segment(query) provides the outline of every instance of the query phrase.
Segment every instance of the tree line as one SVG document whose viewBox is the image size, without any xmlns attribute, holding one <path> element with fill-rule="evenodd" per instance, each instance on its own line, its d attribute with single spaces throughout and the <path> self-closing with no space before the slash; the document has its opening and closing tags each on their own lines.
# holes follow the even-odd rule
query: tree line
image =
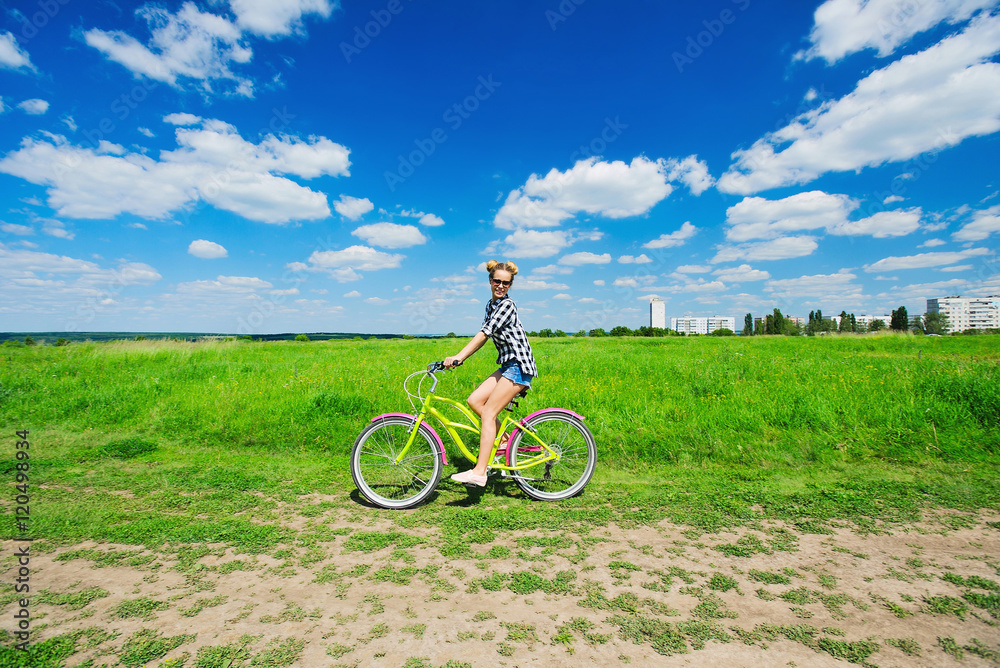
<svg viewBox="0 0 1000 668">
<path fill-rule="evenodd" d="M 810 311 L 807 321 L 804 325 L 796 320 L 784 317 L 779 308 L 774 308 L 772 313 L 756 320 L 750 312 L 745 315 L 743 335 L 805 335 L 810 336 L 835 332 L 840 333 L 862 333 L 875 332 L 887 329 L 891 331 L 912 331 L 928 334 L 942 335 L 948 333 L 949 327 L 948 316 L 943 313 L 927 313 L 923 316 L 909 317 L 905 306 L 901 306 L 892 311 L 889 324 L 880 318 L 869 322 L 858 320 L 855 314 L 842 311 L 836 320 L 824 317 L 821 310 Z"/>
</svg>

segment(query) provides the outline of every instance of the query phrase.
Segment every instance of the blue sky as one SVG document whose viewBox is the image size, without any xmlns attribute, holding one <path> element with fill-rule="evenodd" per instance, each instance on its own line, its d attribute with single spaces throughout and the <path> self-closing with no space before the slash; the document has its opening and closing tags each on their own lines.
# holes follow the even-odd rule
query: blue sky
<svg viewBox="0 0 1000 668">
<path fill-rule="evenodd" d="M 923 314 L 927 297 L 1000 295 L 1000 142 L 1000 13 L 997 0 L 899 0 L 616 2 L 602 0 L 484 1 L 201 0 L 149 3 L 37 0 L 0 6 L 0 331 L 116 331 L 470 333 L 477 329 L 489 293 L 483 266 L 487 259 L 515 260 L 521 269 L 512 291 L 526 328 L 575 330 L 649 324 L 649 299 L 665 299 L 667 315 L 762 315 L 777 307 L 785 314 L 887 314 L 898 306 Z"/>
</svg>

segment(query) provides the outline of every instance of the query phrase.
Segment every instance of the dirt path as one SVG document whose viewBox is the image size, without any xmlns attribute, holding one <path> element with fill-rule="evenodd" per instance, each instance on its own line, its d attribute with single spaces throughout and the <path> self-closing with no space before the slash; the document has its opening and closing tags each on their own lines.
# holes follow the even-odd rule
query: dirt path
<svg viewBox="0 0 1000 668">
<path fill-rule="evenodd" d="M 207 545 L 154 552 L 130 546 L 83 544 L 31 555 L 33 643 L 73 633 L 75 651 L 65 665 L 192 666 L 231 668 L 238 666 L 546 666 L 845 666 L 850 662 L 881 666 L 1000 666 L 1000 524 L 996 516 L 979 515 L 950 530 L 937 522 L 881 535 L 860 536 L 843 527 L 832 534 L 797 534 L 770 523 L 736 533 L 696 534 L 665 522 L 652 527 L 595 529 L 582 535 L 575 533 L 483 536 L 468 558 L 445 558 L 434 533 L 383 526 L 355 525 L 341 518 L 322 518 L 335 532 L 327 542 L 254 556 Z M 3 543 L 1 629 L 13 633 L 17 606 L 11 584 L 16 577 L 15 543 Z"/>
</svg>

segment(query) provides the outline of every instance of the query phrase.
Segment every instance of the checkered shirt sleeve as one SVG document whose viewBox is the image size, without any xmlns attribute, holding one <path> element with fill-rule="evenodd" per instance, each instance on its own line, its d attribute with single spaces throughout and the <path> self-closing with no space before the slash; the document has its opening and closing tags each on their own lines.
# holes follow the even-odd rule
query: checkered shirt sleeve
<svg viewBox="0 0 1000 668">
<path fill-rule="evenodd" d="M 523 373 L 534 377 L 539 374 L 527 336 L 518 318 L 516 306 L 511 298 L 505 296 L 501 299 L 488 301 L 481 331 L 494 342 L 498 352 L 497 364 L 517 361 Z"/>
</svg>

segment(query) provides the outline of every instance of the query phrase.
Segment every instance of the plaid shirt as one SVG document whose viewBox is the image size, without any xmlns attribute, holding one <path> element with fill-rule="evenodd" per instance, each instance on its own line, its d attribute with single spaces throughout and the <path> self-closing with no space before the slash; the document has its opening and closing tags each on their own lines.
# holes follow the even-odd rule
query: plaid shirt
<svg viewBox="0 0 1000 668">
<path fill-rule="evenodd" d="M 481 331 L 493 340 L 498 352 L 497 363 L 501 365 L 510 362 L 518 362 L 522 372 L 533 377 L 538 375 L 536 364 L 525 331 L 518 318 L 516 304 L 506 295 L 498 300 L 490 300 L 486 307 L 484 320 Z"/>
</svg>

